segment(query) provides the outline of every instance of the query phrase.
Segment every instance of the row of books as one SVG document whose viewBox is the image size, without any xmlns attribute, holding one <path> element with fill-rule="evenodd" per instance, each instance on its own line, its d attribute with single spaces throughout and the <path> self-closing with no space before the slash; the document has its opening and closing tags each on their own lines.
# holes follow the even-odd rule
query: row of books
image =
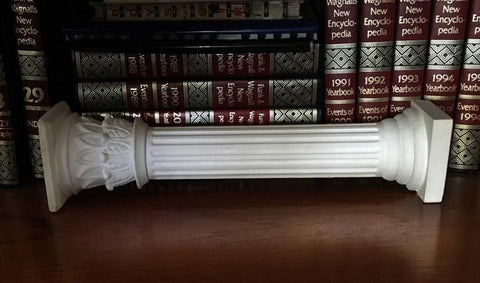
<svg viewBox="0 0 480 283">
<path fill-rule="evenodd" d="M 399 1 L 391 0 L 371 1 L 362 1 L 325 1 L 323 8 L 324 14 L 326 61 L 325 62 L 325 102 L 328 122 L 356 120 L 360 122 L 378 121 L 402 112 L 409 104 L 409 100 L 425 98 L 432 100 L 452 117 L 454 108 L 458 70 L 461 64 L 469 1 L 460 0 L 446 1 Z"/>
<path fill-rule="evenodd" d="M 55 102 L 60 99 L 69 101 L 73 108 L 91 117 L 110 115 L 128 118 L 141 117 L 151 125 L 233 125 L 242 124 L 375 122 L 402 112 L 412 99 L 430 99 L 456 119 L 450 166 L 459 169 L 477 169 L 480 157 L 480 106 L 479 95 L 480 65 L 479 35 L 480 2 L 464 0 L 439 1 L 431 0 L 378 0 L 326 1 L 278 0 L 187 0 L 181 1 L 159 0 L 136 0 L 72 1 L 67 8 L 60 0 L 11 0 L 13 27 L 17 40 L 18 62 L 24 94 L 23 113 L 28 135 L 34 177 L 43 177 L 36 121 Z"/>
<path fill-rule="evenodd" d="M 24 118 L 25 134 L 19 138 L 28 138 L 32 175 L 40 179 L 43 175 L 37 125 L 38 120 L 57 100 L 68 100 L 73 108 L 93 117 L 104 115 L 106 111 L 126 117 L 142 116 L 154 125 L 310 123 L 317 122 L 321 116 L 317 106 L 319 49 L 317 19 L 311 15 L 301 20 L 300 7 L 304 0 L 280 1 L 273 0 L 259 1 L 145 1 L 105 1 L 101 2 L 71 1 L 67 6 L 63 1 L 12 0 L 1 4 L 11 13 L 3 18 L 14 34 L 17 64 L 22 92 L 12 96 L 23 97 L 21 112 Z M 109 11 L 137 7 L 136 11 L 150 13 L 154 9 L 156 13 L 169 4 L 174 12 L 168 22 L 153 23 L 143 19 L 144 24 L 108 22 L 114 18 L 102 19 L 98 17 L 98 10 Z M 226 73 L 231 73 L 231 52 L 238 55 L 236 68 L 241 68 L 241 64 L 258 79 L 252 80 L 251 76 L 239 76 L 235 82 L 231 81 L 233 73 L 223 79 L 211 77 L 205 67 L 211 55 L 218 54 L 218 67 L 224 62 Z M 120 63 L 120 70 L 137 71 L 139 75 L 149 71 L 164 73 L 168 64 L 168 71 L 180 70 L 191 73 L 175 54 L 184 57 L 188 55 L 189 66 L 196 68 L 197 76 L 188 74 L 181 80 L 173 74 L 162 81 L 154 74 L 147 80 L 147 75 L 137 79 L 116 77 L 115 64 Z M 83 64 L 83 73 L 72 74 L 71 51 Z M 221 93 L 222 87 L 226 99 L 213 101 L 212 92 Z M 189 17 L 199 20 L 194 23 L 185 21 L 185 7 L 191 8 Z M 204 6 L 208 8 L 209 18 L 201 18 Z M 97 63 L 106 68 L 101 76 L 96 78 L 100 70 Z M 126 17 L 120 21 L 139 20 Z M 280 75 L 281 67 L 287 76 Z M 266 75 L 277 72 L 278 76 Z M 91 14 L 92 7 L 97 11 Z M 205 70 L 205 76 L 199 74 Z M 92 95 L 96 91 L 103 93 Z"/>
<path fill-rule="evenodd" d="M 475 37 L 478 31 L 479 2 L 463 0 L 441 1 L 397 1 L 393 0 L 371 1 L 327 1 L 311 1 L 315 7 L 324 29 L 323 43 L 316 50 L 322 50 L 319 58 L 324 68 L 320 68 L 316 77 L 316 85 L 320 86 L 317 101 L 323 104 L 324 121 L 333 123 L 350 122 L 375 122 L 402 112 L 414 98 L 431 100 L 456 120 L 449 167 L 460 169 L 477 168 L 480 160 L 480 134 L 477 128 L 479 119 L 475 95 L 478 91 L 475 66 L 480 59 Z M 129 54 L 120 52 L 104 54 L 102 58 L 111 57 L 120 58 L 119 70 L 112 77 L 112 72 L 104 62 L 86 65 L 101 53 L 74 51 L 75 57 L 74 62 L 79 78 L 97 79 L 108 73 L 111 79 L 121 79 L 126 81 L 114 86 L 124 90 L 122 97 L 126 101 L 128 80 L 137 80 L 133 87 L 138 89 L 139 79 L 183 80 L 183 89 L 197 89 L 189 79 L 203 79 L 208 103 L 198 108 L 226 109 L 217 99 L 223 99 L 215 90 L 212 79 L 223 79 L 242 85 L 247 81 L 233 82 L 231 78 L 264 78 L 269 80 L 261 82 L 271 84 L 279 77 L 284 79 L 279 85 L 287 85 L 292 82 L 288 74 L 311 75 L 308 68 L 302 69 L 302 65 L 286 74 L 273 68 L 265 72 L 245 73 L 241 66 L 229 65 L 231 76 L 227 74 L 224 62 L 229 59 L 234 62 L 240 58 L 254 57 L 255 53 L 204 54 L 168 53 L 141 53 L 149 59 L 141 76 L 128 74 Z M 227 36 L 247 40 L 296 38 L 303 33 L 300 26 L 288 22 L 288 29 L 280 24 L 280 30 L 272 31 L 278 23 L 268 21 L 268 29 L 257 24 L 253 34 L 238 29 L 236 34 Z M 96 38 L 127 38 L 132 35 L 119 33 L 116 29 L 124 29 L 125 25 L 116 21 L 112 26 L 105 25 L 67 31 L 67 35 L 72 41 Z M 120 105 L 93 104 L 86 96 L 92 97 L 92 89 L 109 87 L 104 82 L 95 84 L 78 84 L 77 95 L 82 105 L 89 109 L 113 110 Z M 187 34 L 182 37 L 195 40 L 222 39 L 223 33 L 200 35 L 187 28 L 180 29 Z M 198 105 L 189 101 L 193 94 L 185 90 L 184 99 L 178 109 L 195 109 Z M 269 104 L 261 104 L 267 107 L 301 107 L 313 104 L 276 104 L 275 93 Z M 177 39 L 169 34 L 157 33 L 152 36 L 171 41 Z M 289 52 L 264 54 L 271 58 L 286 56 Z M 198 60 L 206 62 L 200 70 L 190 65 Z M 245 104 L 231 102 L 230 108 L 245 108 Z M 302 22 L 313 27 L 308 20 L 309 16 L 300 14 Z M 156 106 L 165 109 L 177 108 L 169 103 Z M 169 59 L 180 64 L 169 70 Z M 101 91 L 94 96 L 104 100 L 106 94 Z M 155 82 L 149 82 L 149 87 L 156 89 Z M 469 40 L 465 49 L 467 30 Z M 460 70 L 463 63 L 464 69 L 462 77 Z M 167 31 L 172 28 L 163 24 Z M 153 101 L 155 95 L 147 97 Z M 120 19 L 127 22 L 133 19 Z M 312 35 L 320 32 L 311 31 Z M 98 65 L 102 67 L 91 70 Z M 98 27 L 102 32 L 95 31 Z M 125 107 L 135 109 L 130 105 Z"/>
<path fill-rule="evenodd" d="M 353 121 L 364 122 L 379 121 L 389 116 L 392 117 L 404 110 L 412 99 L 427 99 L 432 101 L 454 119 L 455 125 L 449 164 L 450 168 L 463 169 L 477 169 L 480 161 L 480 125 L 479 82 L 477 78 L 480 74 L 480 1 L 459 0 L 443 1 L 423 1 L 419 0 L 405 1 L 386 0 L 376 1 L 363 0 L 359 1 L 326 1 L 315 1 L 318 12 L 324 16 L 325 37 L 325 118 L 327 122 L 348 122 Z"/>
<path fill-rule="evenodd" d="M 109 114 L 125 117 L 141 116 L 151 125 L 199 125 L 203 124 L 226 125 L 276 124 L 283 123 L 317 123 L 321 116 L 317 104 L 319 85 L 318 79 L 320 50 L 318 18 L 306 9 L 298 9 L 302 1 L 238 1 L 242 7 L 261 7 L 272 15 L 277 4 L 284 13 L 273 17 L 246 17 L 239 21 L 231 21 L 239 18 L 224 16 L 220 26 L 217 18 L 213 19 L 198 16 L 194 24 L 182 18 L 167 22 L 161 17 L 155 22 L 145 18 L 137 19 L 135 27 L 131 27 L 132 18 L 100 18 L 95 16 L 92 21 L 72 22 L 62 28 L 73 55 L 75 98 L 80 111 L 94 117 Z M 155 6 L 191 6 L 193 15 L 199 6 L 216 4 L 231 7 L 237 5 L 234 1 L 199 1 L 195 3 L 136 3 L 136 5 L 113 1 L 94 3 L 95 8 L 126 7 L 135 7 L 140 11 Z M 296 11 L 292 16 L 292 9 Z"/>
</svg>

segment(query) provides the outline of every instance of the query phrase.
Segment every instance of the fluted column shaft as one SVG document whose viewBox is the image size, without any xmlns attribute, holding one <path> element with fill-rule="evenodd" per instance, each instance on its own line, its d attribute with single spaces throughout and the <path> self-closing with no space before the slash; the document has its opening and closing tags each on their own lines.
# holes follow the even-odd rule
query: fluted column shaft
<svg viewBox="0 0 480 283">
<path fill-rule="evenodd" d="M 383 127 L 375 124 L 367 124 L 355 127 L 344 125 L 331 125 L 321 128 L 310 126 L 257 127 L 231 128 L 189 128 L 179 129 L 153 128 L 148 131 L 146 141 L 146 161 L 149 179 L 168 179 L 189 178 L 193 179 L 212 178 L 268 178 L 291 177 L 368 177 L 379 176 L 382 151 L 380 137 Z"/>
</svg>

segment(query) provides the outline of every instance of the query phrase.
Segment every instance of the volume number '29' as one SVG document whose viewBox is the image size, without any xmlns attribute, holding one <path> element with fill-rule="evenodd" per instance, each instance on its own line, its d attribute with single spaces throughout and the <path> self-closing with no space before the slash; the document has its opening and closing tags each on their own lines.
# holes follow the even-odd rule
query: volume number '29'
<svg viewBox="0 0 480 283">
<path fill-rule="evenodd" d="M 40 88 L 36 87 L 32 89 L 33 88 L 27 87 L 23 87 L 24 93 L 25 93 L 24 100 L 25 102 L 30 103 L 38 103 L 43 101 L 45 97 L 45 95 L 44 91 Z"/>
</svg>

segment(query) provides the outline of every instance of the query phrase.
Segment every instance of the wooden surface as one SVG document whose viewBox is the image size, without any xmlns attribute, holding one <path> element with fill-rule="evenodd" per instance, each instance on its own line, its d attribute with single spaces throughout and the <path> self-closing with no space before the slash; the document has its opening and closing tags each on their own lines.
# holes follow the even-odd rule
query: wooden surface
<svg viewBox="0 0 480 283">
<path fill-rule="evenodd" d="M 52 214 L 48 212 L 43 185 L 39 180 L 21 188 L 0 190 L 0 282 L 123 282 L 128 281 L 161 282 L 390 282 L 480 282 L 480 173 L 449 173 L 446 192 L 443 204 L 423 205 L 415 194 L 396 184 L 378 179 L 343 179 L 179 181 L 155 182 L 143 191 L 128 187 L 109 192 L 102 188 L 82 192 L 70 199 L 59 213 Z"/>
</svg>

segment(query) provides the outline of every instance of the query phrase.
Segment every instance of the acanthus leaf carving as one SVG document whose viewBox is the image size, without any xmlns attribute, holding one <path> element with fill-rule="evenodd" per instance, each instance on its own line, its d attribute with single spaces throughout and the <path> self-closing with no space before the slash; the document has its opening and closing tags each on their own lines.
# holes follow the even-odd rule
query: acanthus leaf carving
<svg viewBox="0 0 480 283">
<path fill-rule="evenodd" d="M 113 190 L 114 187 L 120 186 L 135 180 L 132 156 L 133 156 L 133 135 L 132 137 L 133 128 L 130 122 L 108 116 L 101 122 L 88 118 L 82 117 L 76 125 L 76 136 L 78 137 L 74 146 L 77 153 L 76 163 L 79 167 L 73 172 L 82 187 L 89 188 L 100 185 L 105 184 L 108 190 Z"/>
</svg>

